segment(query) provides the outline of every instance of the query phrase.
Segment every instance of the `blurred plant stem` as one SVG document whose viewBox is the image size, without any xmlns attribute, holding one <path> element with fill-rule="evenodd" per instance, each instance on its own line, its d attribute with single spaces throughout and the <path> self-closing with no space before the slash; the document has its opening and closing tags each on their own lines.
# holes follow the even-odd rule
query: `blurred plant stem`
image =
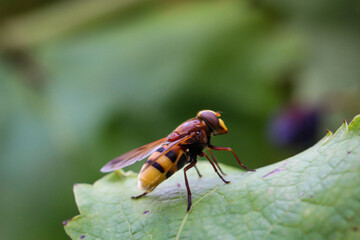
<svg viewBox="0 0 360 240">
<path fill-rule="evenodd" d="M 40 44 L 47 41 L 49 39 L 60 36 L 65 33 L 86 25 L 106 18 L 113 14 L 114 14 L 134 6 L 145 1 L 141 0 L 109 0 L 105 1 L 99 0 L 88 0 L 86 1 L 68 1 L 56 3 L 28 14 L 4 21 L 0 29 L 0 46 L 1 46 L 7 49 L 21 49 Z"/>
</svg>

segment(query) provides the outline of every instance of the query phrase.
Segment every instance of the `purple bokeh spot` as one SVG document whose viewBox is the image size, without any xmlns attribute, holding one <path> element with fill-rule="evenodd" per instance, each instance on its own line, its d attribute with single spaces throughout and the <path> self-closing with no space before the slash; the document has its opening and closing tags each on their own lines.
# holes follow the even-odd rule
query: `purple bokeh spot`
<svg viewBox="0 0 360 240">
<path fill-rule="evenodd" d="M 290 105 L 283 109 L 271 118 L 269 122 L 268 133 L 270 140 L 276 145 L 283 147 L 295 146 L 303 149 L 309 147 L 315 143 L 317 139 L 317 134 L 320 123 L 321 117 L 321 113 L 318 109 L 310 107 L 294 105 Z"/>
</svg>

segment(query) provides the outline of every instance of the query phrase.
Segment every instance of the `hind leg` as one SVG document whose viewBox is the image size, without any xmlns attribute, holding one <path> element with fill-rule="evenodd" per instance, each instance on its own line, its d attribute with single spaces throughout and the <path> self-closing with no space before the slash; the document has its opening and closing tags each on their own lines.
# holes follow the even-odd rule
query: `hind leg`
<svg viewBox="0 0 360 240">
<path fill-rule="evenodd" d="M 188 181 L 186 172 L 195 165 L 197 161 L 196 160 L 196 159 L 184 168 L 184 172 L 185 184 L 187 189 L 187 193 L 188 197 L 187 195 L 188 201 L 187 212 L 189 212 L 191 208 L 192 203 L 191 198 L 191 192 Z"/>
<path fill-rule="evenodd" d="M 133 196 L 130 198 L 134 199 L 138 199 L 147 195 L 148 193 L 149 192 L 145 192 L 137 196 Z"/>
</svg>

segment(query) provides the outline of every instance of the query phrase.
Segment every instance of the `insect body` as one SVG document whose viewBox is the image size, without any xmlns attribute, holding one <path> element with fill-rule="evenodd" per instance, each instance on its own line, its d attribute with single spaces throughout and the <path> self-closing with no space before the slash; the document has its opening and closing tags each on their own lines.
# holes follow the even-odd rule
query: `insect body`
<svg viewBox="0 0 360 240">
<path fill-rule="evenodd" d="M 143 166 L 140 172 L 139 177 L 138 186 L 139 188 L 148 192 L 152 191 L 153 189 L 163 181 L 171 176 L 178 170 L 182 168 L 190 159 L 189 155 L 184 151 L 182 147 L 178 145 L 173 147 L 170 151 L 163 155 L 158 158 L 158 157 L 168 146 L 166 144 L 156 150 L 149 158 Z"/>
<path fill-rule="evenodd" d="M 116 158 L 106 164 L 101 170 L 103 172 L 108 172 L 125 167 L 150 155 L 150 156 L 140 171 L 138 179 L 138 187 L 146 192 L 142 194 L 132 198 L 136 199 L 144 196 L 155 189 L 160 183 L 172 175 L 186 164 L 188 164 L 184 169 L 184 174 L 188 197 L 188 203 L 187 212 L 191 207 L 191 193 L 186 173 L 190 168 L 195 167 L 200 177 L 201 176 L 196 166 L 197 156 L 205 156 L 209 161 L 218 175 L 225 183 L 230 183 L 222 177 L 218 170 L 225 176 L 211 150 L 231 151 L 240 165 L 247 170 L 254 171 L 244 166 L 231 148 L 225 147 L 216 147 L 210 144 L 210 140 L 213 135 L 226 134 L 228 131 L 222 119 L 220 119 L 220 113 L 209 110 L 199 111 L 196 117 L 188 120 L 177 127 L 169 136 L 135 149 Z M 209 151 L 211 158 L 204 152 L 204 148 Z"/>
</svg>

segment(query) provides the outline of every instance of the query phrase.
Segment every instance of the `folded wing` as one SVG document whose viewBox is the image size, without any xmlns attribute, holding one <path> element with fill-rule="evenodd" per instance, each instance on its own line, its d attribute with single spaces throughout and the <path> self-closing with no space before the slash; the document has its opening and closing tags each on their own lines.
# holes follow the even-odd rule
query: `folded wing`
<svg viewBox="0 0 360 240">
<path fill-rule="evenodd" d="M 166 142 L 167 138 L 167 137 L 160 139 L 151 143 L 145 145 L 128 152 L 112 160 L 106 164 L 101 168 L 101 172 L 110 172 L 119 169 L 123 168 L 132 164 L 145 158 L 151 154 L 162 145 Z"/>
</svg>

